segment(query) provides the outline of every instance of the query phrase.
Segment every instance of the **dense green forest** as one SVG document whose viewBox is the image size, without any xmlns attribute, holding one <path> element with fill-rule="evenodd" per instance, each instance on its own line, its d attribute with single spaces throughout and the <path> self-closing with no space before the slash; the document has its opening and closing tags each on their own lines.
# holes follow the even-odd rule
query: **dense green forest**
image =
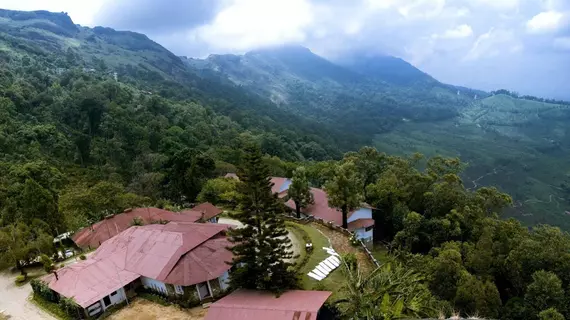
<svg viewBox="0 0 570 320">
<path fill-rule="evenodd" d="M 498 219 L 506 212 L 529 224 L 548 223 L 569 227 L 565 213 L 570 192 L 570 179 L 566 178 L 568 145 L 565 123 L 570 116 L 566 104 L 535 99 L 520 99 L 502 91 L 492 95 L 441 84 L 423 73 L 411 72 L 413 85 L 407 76 L 391 84 L 384 79 L 361 82 L 356 70 L 342 68 L 314 57 L 296 66 L 306 80 L 296 82 L 295 92 L 296 103 L 265 99 L 260 91 L 246 90 L 204 66 L 199 71 L 191 65 L 204 62 L 184 62 L 143 35 L 104 28 L 90 29 L 74 25 L 67 15 L 42 12 L 21 12 L 0 10 L 0 268 L 16 265 L 20 269 L 39 255 L 53 253 L 53 236 L 86 225 L 129 207 L 147 205 L 174 208 L 205 200 L 230 206 L 247 202 L 247 188 L 235 181 L 217 177 L 252 162 L 251 153 L 262 157 L 262 164 L 256 163 L 263 175 L 296 176 L 313 186 L 352 190 L 350 199 L 330 199 L 336 205 L 363 200 L 375 207 L 376 242 L 385 244 L 390 253 L 384 266 L 368 276 L 370 281 L 348 281 L 345 287 L 350 308 L 341 309 L 349 316 L 374 319 L 392 312 L 384 297 L 397 297 L 392 306 L 408 315 L 436 316 L 439 309 L 504 319 L 546 319 L 559 312 L 570 319 L 570 236 L 558 228 L 541 224 L 529 229 L 516 220 Z M 312 73 L 306 66 L 320 65 L 328 76 Z M 342 82 L 341 88 L 323 95 L 321 89 Z M 386 155 L 420 151 L 429 157 Z M 514 199 L 494 187 L 482 186 L 496 183 L 513 194 Z M 258 188 L 268 190 L 260 173 L 256 178 Z M 260 151 L 245 152 L 252 145 L 259 145 Z M 450 157 L 458 154 L 469 163 Z M 360 149 L 366 143 L 377 146 Z"/>
<path fill-rule="evenodd" d="M 515 217 L 526 224 L 551 223 L 570 230 L 570 218 L 566 212 L 570 209 L 567 184 L 570 168 L 566 160 L 570 154 L 566 124 L 570 116 L 570 106 L 567 102 L 521 95 L 505 90 L 499 90 L 489 93 L 441 83 L 403 60 L 387 56 L 359 56 L 335 62 L 327 61 L 305 48 L 288 46 L 254 51 L 241 56 L 233 55 L 212 55 L 206 59 L 185 59 L 186 63 L 201 70 L 202 76 L 224 78 L 257 95 L 271 98 L 282 109 L 325 123 L 332 124 L 346 132 L 356 133 L 367 140 L 366 144 L 390 154 L 407 155 L 418 152 L 431 156 L 442 155 L 460 158 L 469 165 L 462 175 L 468 189 L 491 184 L 513 195 L 516 205 L 505 212 L 505 216 Z"/>
</svg>

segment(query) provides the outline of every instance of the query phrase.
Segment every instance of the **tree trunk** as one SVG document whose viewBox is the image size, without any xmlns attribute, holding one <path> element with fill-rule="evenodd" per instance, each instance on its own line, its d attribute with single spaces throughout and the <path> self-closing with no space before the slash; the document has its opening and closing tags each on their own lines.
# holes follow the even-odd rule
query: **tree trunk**
<svg viewBox="0 0 570 320">
<path fill-rule="evenodd" d="M 348 209 L 346 205 L 343 205 L 342 208 L 342 227 L 345 229 L 349 228 L 348 227 L 347 223 L 348 215 Z"/>
<path fill-rule="evenodd" d="M 300 203 L 297 201 L 295 201 L 296 209 L 296 214 L 298 219 L 301 219 L 301 210 Z"/>
</svg>

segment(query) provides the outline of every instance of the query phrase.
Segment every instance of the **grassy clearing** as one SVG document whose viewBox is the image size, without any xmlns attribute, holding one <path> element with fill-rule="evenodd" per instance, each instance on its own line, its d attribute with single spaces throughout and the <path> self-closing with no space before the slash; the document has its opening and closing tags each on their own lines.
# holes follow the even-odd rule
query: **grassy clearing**
<svg viewBox="0 0 570 320">
<path fill-rule="evenodd" d="M 309 253 L 305 250 L 305 246 L 307 242 L 305 239 L 309 236 L 303 229 L 299 228 L 297 223 L 286 222 L 287 228 L 299 242 L 300 246 L 298 253 L 297 262 L 301 268 L 304 267 L 308 260 L 307 256 Z"/>
<path fill-rule="evenodd" d="M 382 264 L 388 261 L 389 257 L 388 249 L 384 246 L 380 244 L 374 244 L 374 246 L 371 251 L 372 254 L 375 259 L 381 264 Z"/>
<path fill-rule="evenodd" d="M 317 265 L 329 256 L 322 248 L 325 247 L 329 247 L 328 239 L 316 229 L 309 225 L 304 225 L 291 222 L 287 222 L 287 224 L 293 224 L 298 228 L 305 231 L 309 236 L 312 242 L 314 248 L 305 265 L 300 270 L 302 288 L 306 290 L 328 290 L 333 292 L 333 298 L 337 296 L 338 292 L 344 281 L 344 277 L 339 267 L 335 270 L 326 278 L 322 281 L 317 281 L 307 276 L 307 273 L 314 269 Z"/>
</svg>

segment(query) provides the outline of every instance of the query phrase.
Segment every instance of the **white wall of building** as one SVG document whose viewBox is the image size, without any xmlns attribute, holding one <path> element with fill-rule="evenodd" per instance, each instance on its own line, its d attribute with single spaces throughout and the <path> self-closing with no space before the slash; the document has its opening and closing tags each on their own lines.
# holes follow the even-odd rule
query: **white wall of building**
<svg viewBox="0 0 570 320">
<path fill-rule="evenodd" d="M 126 294 L 124 288 L 121 288 L 116 291 L 108 295 L 110 302 L 110 304 L 106 305 L 105 302 L 105 298 L 101 299 L 99 302 L 102 309 L 104 311 L 112 306 L 120 303 L 126 300 Z M 91 305 L 88 309 L 89 313 L 91 309 Z M 96 309 L 94 305 L 92 309 Z"/>
<path fill-rule="evenodd" d="M 117 304 L 125 300 L 126 298 L 126 294 L 124 288 L 120 288 L 119 290 L 115 291 L 115 294 L 111 294 L 109 295 L 111 302 L 112 305 Z"/>
<path fill-rule="evenodd" d="M 229 284 L 229 273 L 227 270 L 223 275 L 218 278 L 220 286 L 220 287 L 222 290 L 226 290 L 228 288 Z"/>
<path fill-rule="evenodd" d="M 366 228 L 360 228 L 355 230 L 354 229 L 355 237 L 358 239 L 360 239 L 364 241 L 372 241 L 373 239 L 373 228 L 372 228 L 368 231 L 366 231 Z"/>
<path fill-rule="evenodd" d="M 372 209 L 368 208 L 359 208 L 351 214 L 349 218 L 348 216 L 347 222 L 349 223 L 356 220 L 361 219 L 372 219 Z"/>
<path fill-rule="evenodd" d="M 291 179 L 286 179 L 282 185 L 281 186 L 279 190 L 279 193 L 284 192 L 282 191 L 288 190 L 290 185 L 291 185 L 292 181 Z"/>
<path fill-rule="evenodd" d="M 150 289 L 161 292 L 165 294 L 168 294 L 166 286 L 163 282 L 153 279 L 142 276 L 140 277 L 141 281 L 144 287 Z"/>
</svg>

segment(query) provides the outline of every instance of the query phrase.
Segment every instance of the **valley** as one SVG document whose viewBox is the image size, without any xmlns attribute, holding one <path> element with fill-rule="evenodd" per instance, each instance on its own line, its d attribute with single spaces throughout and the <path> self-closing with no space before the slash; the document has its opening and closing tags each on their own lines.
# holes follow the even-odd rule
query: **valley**
<svg viewBox="0 0 570 320">
<path fill-rule="evenodd" d="M 388 56 L 359 56 L 339 61 L 329 61 L 300 46 L 287 46 L 256 50 L 242 55 L 212 55 L 206 59 L 180 58 L 141 34 L 98 27 L 92 29 L 75 25 L 67 15 L 44 12 L 16 12 L 4 10 L 0 14 L 0 55 L 5 62 L 20 66 L 10 71 L 15 76 L 27 68 L 48 69 L 47 77 L 70 79 L 79 75 L 76 70 L 83 70 L 81 77 L 92 77 L 94 82 L 115 80 L 123 90 L 133 90 L 130 94 L 140 100 L 167 99 L 179 110 L 190 110 L 198 105 L 203 111 L 191 111 L 210 119 L 182 124 L 179 112 L 158 107 L 154 112 L 163 113 L 192 136 L 177 135 L 177 143 L 198 148 L 227 163 L 234 163 L 239 151 L 227 146 L 239 145 L 238 135 L 251 134 L 259 141 L 264 152 L 287 161 L 298 162 L 337 159 L 345 152 L 371 145 L 388 154 L 403 155 L 417 153 L 458 157 L 468 165 L 462 177 L 467 189 L 495 185 L 512 195 L 516 204 L 504 215 L 516 217 L 528 225 L 551 223 L 570 230 L 570 222 L 567 183 L 570 166 L 567 160 L 570 153 L 568 134 L 565 125 L 570 117 L 568 105 L 517 98 L 504 94 L 495 94 L 442 83 L 403 60 Z M 64 119 L 56 127 L 71 133 L 82 158 L 94 160 L 90 146 L 103 142 L 99 133 L 73 122 L 71 118 L 43 118 L 39 111 L 17 101 L 17 110 L 32 113 L 41 122 L 53 124 L 55 119 Z M 9 80 L 5 85 L 5 96 L 21 90 L 25 102 L 31 91 L 20 81 Z M 127 182 L 135 175 L 128 166 L 121 169 Z M 220 127 L 208 135 L 198 132 L 215 123 Z M 152 152 L 172 152 L 157 149 L 156 141 L 150 144 Z M 141 145 L 131 157 L 146 152 Z M 100 163 L 115 166 L 111 161 L 98 158 Z M 90 145 L 80 146 L 85 139 L 91 139 Z M 25 61 L 26 56 L 34 59 L 31 64 Z M 64 95 L 58 99 L 75 99 Z"/>
<path fill-rule="evenodd" d="M 286 47 L 249 53 L 243 56 L 211 56 L 205 60 L 190 60 L 190 65 L 213 72 L 261 96 L 272 98 L 279 107 L 322 123 L 332 124 L 345 131 L 357 134 L 379 150 L 388 154 L 405 155 L 420 153 L 429 157 L 439 155 L 458 157 L 468 164 L 462 177 L 467 188 L 475 189 L 482 186 L 496 186 L 513 196 L 516 205 L 504 213 L 504 217 L 515 217 L 529 226 L 547 222 L 570 230 L 568 193 L 561 186 L 566 180 L 569 172 L 570 140 L 565 124 L 570 118 L 569 105 L 517 98 L 506 94 L 494 94 L 443 84 L 404 61 L 391 57 L 362 58 L 337 65 L 300 48 Z"/>
</svg>

